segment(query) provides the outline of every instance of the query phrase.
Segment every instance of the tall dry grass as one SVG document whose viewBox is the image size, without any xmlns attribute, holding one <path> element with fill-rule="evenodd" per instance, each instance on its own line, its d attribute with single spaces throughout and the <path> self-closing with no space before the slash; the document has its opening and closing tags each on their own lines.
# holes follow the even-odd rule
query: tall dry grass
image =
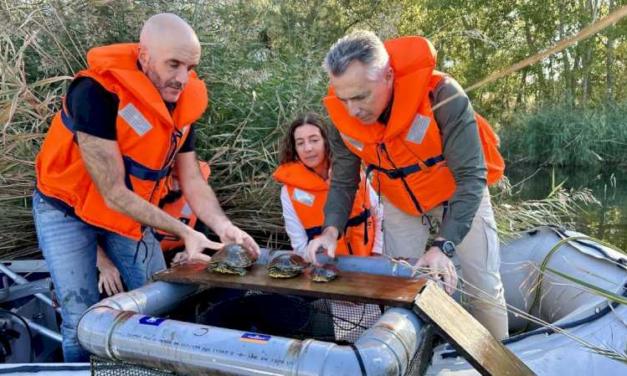
<svg viewBox="0 0 627 376">
<path fill-rule="evenodd" d="M 14 40 L 3 34 L 0 40 L 0 118 L 1 133 L 0 137 L 0 223 L 0 258 L 13 258 L 30 256 L 38 253 L 35 235 L 33 229 L 29 198 L 34 187 L 34 160 L 38 147 L 44 136 L 45 130 L 62 91 L 59 83 L 70 77 L 43 78 L 35 81 L 30 80 L 26 72 L 26 52 L 34 43 L 32 38 Z"/>
<path fill-rule="evenodd" d="M 107 43 L 136 41 L 142 21 L 158 11 L 175 12 L 188 20 L 197 31 L 203 47 L 203 55 L 197 70 L 211 91 L 211 108 L 197 124 L 197 151 L 200 157 L 211 162 L 213 173 L 211 182 L 227 214 L 235 223 L 251 233 L 263 246 L 276 247 L 288 246 L 283 232 L 278 186 L 270 179 L 277 162 L 278 141 L 283 134 L 285 125 L 296 114 L 306 110 L 321 111 L 321 99 L 326 91 L 326 78 L 319 64 L 328 46 L 351 26 L 360 25 L 389 33 L 389 23 L 369 8 L 358 6 L 346 7 L 334 2 L 316 2 L 303 4 L 275 1 L 186 1 L 173 3 L 165 1 L 17 1 L 0 3 L 0 229 L 0 259 L 31 256 L 37 253 L 29 200 L 34 184 L 33 162 L 52 115 L 57 111 L 71 76 L 85 65 L 85 53 L 91 47 Z M 497 195 L 496 210 L 500 228 L 505 236 L 535 225 L 561 221 L 574 214 L 571 204 L 581 198 L 576 194 L 560 192 L 544 201 L 515 205 L 506 194 Z"/>
</svg>

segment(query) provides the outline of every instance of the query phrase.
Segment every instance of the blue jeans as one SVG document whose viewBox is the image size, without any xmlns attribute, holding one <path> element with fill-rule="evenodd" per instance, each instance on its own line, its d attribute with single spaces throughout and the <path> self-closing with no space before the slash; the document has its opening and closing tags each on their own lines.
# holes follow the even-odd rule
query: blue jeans
<svg viewBox="0 0 627 376">
<path fill-rule="evenodd" d="M 88 224 L 54 206 L 36 191 L 33 196 L 33 212 L 39 245 L 42 251 L 54 284 L 56 296 L 61 308 L 62 320 L 61 331 L 63 338 L 63 353 L 66 362 L 77 362 L 88 361 L 89 355 L 80 345 L 77 338 L 77 325 L 85 310 L 100 300 L 97 284 L 98 276 L 96 264 L 96 246 L 98 242 L 119 271 L 125 286 L 130 290 L 140 287 L 146 283 L 155 272 L 165 269 L 165 263 L 159 243 L 149 228 L 144 232 L 142 240 L 138 242 L 109 231 Z"/>
</svg>

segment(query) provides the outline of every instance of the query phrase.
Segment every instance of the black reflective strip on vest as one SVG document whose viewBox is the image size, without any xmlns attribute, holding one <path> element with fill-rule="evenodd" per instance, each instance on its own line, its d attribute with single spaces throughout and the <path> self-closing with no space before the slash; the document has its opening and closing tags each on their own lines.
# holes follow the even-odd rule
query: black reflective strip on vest
<svg viewBox="0 0 627 376">
<path fill-rule="evenodd" d="M 319 236 L 322 232 L 322 227 L 320 226 L 316 226 L 314 227 L 306 228 L 305 230 L 309 241 L 313 240 L 316 236 Z"/>
<path fill-rule="evenodd" d="M 380 149 L 384 152 L 388 160 L 392 165 L 393 169 L 385 169 L 379 166 L 379 165 L 369 164 L 366 169 L 366 179 L 373 170 L 376 170 L 385 174 L 391 179 L 400 179 L 404 187 L 416 209 L 419 214 L 423 213 L 422 207 L 413 193 L 406 180 L 405 177 L 413 173 L 420 171 L 421 167 L 418 163 L 400 168 L 396 166 L 390 156 L 384 143 L 379 144 Z M 437 155 L 437 156 L 429 158 L 423 162 L 426 167 L 431 167 L 440 162 L 444 161 L 444 155 Z M 377 148 L 377 155 L 379 159 L 379 164 L 380 164 L 379 148 Z"/>
<path fill-rule="evenodd" d="M 365 209 L 358 215 L 350 218 L 347 222 L 345 228 L 359 225 L 366 222 L 370 215 L 370 209 Z M 315 227 L 306 228 L 305 230 L 309 241 L 318 236 L 322 233 L 322 226 L 313 226 Z"/>
<path fill-rule="evenodd" d="M 421 170 L 420 164 L 415 164 L 399 168 L 391 169 L 386 169 L 379 166 L 372 164 L 367 165 L 366 173 L 367 175 L 374 170 L 378 171 L 383 173 L 391 179 L 401 179 L 413 173 L 415 173 Z M 428 159 L 423 162 L 426 167 L 431 167 L 440 162 L 444 161 L 444 155 L 439 155 Z"/>
<path fill-rule="evenodd" d="M 164 178 L 169 174 L 170 170 L 169 166 L 163 169 L 159 170 L 155 170 L 147 167 L 135 161 L 131 158 L 127 156 L 123 156 L 123 159 L 127 174 L 143 180 L 158 181 Z"/>
<path fill-rule="evenodd" d="M 371 214 L 369 208 L 364 208 L 364 210 L 358 215 L 349 219 L 345 227 L 345 233 L 347 228 L 353 226 L 357 226 L 364 223 L 364 234 L 363 239 L 364 245 L 368 244 L 369 239 L 368 230 L 368 225 L 367 221 Z M 351 254 L 353 253 L 349 242 L 349 249 Z"/>
<path fill-rule="evenodd" d="M 168 190 L 167 194 L 160 200 L 158 206 L 162 209 L 166 204 L 170 204 L 175 202 L 180 199 L 183 195 L 182 191 L 180 190 Z"/>
<path fill-rule="evenodd" d="M 412 165 L 401 168 L 395 169 L 386 169 L 379 166 L 372 164 L 368 164 L 366 171 L 367 176 L 374 170 L 378 171 L 383 173 L 391 179 L 396 179 L 403 178 L 413 173 L 417 172 L 421 170 L 420 166 L 417 164 Z"/>
<path fill-rule="evenodd" d="M 424 161 L 424 163 L 427 167 L 431 167 L 440 162 L 444 161 L 444 157 L 443 155 L 439 155 L 428 159 Z"/>
<path fill-rule="evenodd" d="M 181 239 L 179 237 L 175 235 L 169 234 L 160 233 L 155 231 L 153 234 L 153 235 L 157 241 L 161 242 L 163 240 L 173 241 L 177 241 Z"/>
<path fill-rule="evenodd" d="M 367 220 L 370 216 L 370 210 L 366 208 L 358 215 L 351 218 L 347 221 L 346 228 L 349 227 L 357 226 L 367 221 Z"/>
</svg>

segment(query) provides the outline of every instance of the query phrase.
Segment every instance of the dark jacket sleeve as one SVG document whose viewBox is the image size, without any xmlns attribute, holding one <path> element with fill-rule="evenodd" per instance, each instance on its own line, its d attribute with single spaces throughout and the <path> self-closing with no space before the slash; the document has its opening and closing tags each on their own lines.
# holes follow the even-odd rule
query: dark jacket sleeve
<svg viewBox="0 0 627 376">
<path fill-rule="evenodd" d="M 345 145 L 337 129 L 333 125 L 329 127 L 329 142 L 332 154 L 331 182 L 330 189 L 325 206 L 324 211 L 325 218 L 324 227 L 333 226 L 337 228 L 342 235 L 345 225 L 349 217 L 356 191 L 358 187 L 360 178 L 360 166 L 361 162 L 360 158 L 352 153 Z"/>
<path fill-rule="evenodd" d="M 483 192 L 487 184 L 486 176 L 487 172 L 477 124 L 474 117 L 474 111 L 467 96 L 459 84 L 451 78 L 445 77 L 432 93 L 432 105 L 435 106 L 446 99 L 458 94 L 459 96 L 436 109 L 434 115 L 442 133 L 443 145 L 443 152 L 446 162 L 454 177 L 456 184 L 456 190 L 453 196 L 449 201 L 449 207 L 440 230 L 440 236 L 457 244 L 461 242 L 468 232 L 481 201 Z"/>
</svg>

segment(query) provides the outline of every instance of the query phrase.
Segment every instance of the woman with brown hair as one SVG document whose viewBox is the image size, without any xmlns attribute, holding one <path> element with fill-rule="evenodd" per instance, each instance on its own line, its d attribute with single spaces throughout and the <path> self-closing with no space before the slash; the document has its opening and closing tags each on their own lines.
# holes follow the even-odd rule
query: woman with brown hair
<svg viewBox="0 0 627 376">
<path fill-rule="evenodd" d="M 327 137 L 327 126 L 320 116 L 314 113 L 306 113 L 292 121 L 283 140 L 280 157 L 280 163 L 273 176 L 277 182 L 282 183 L 281 200 L 286 231 L 290 239 L 292 248 L 303 256 L 308 242 L 320 234 L 324 220 L 324 208 L 330 184 L 330 175 L 331 155 Z M 338 243 L 337 255 L 367 256 L 381 253 L 383 242 L 381 227 L 381 212 L 378 196 L 362 174 L 362 179 L 354 201 L 351 213 L 343 234 Z"/>
</svg>

